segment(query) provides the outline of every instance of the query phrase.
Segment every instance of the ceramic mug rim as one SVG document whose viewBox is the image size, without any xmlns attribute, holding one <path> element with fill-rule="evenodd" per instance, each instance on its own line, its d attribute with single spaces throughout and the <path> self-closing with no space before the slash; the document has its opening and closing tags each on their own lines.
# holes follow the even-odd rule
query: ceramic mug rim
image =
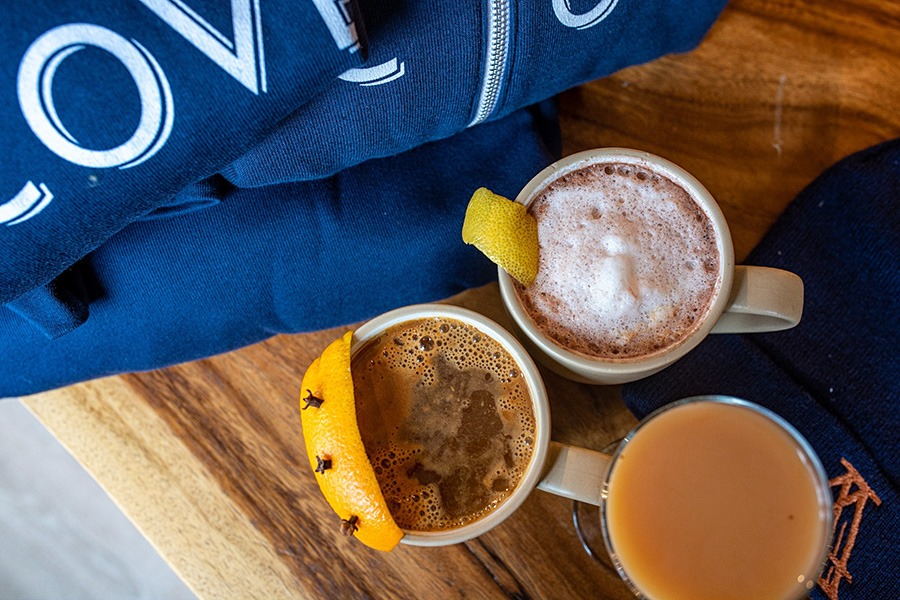
<svg viewBox="0 0 900 600">
<path fill-rule="evenodd" d="M 562 366 L 588 378 L 609 376 L 622 377 L 649 375 L 673 363 L 698 345 L 710 332 L 726 308 L 730 297 L 735 267 L 733 244 L 729 228 L 722 212 L 712 195 L 695 177 L 679 166 L 664 158 L 647 152 L 628 148 L 610 147 L 583 151 L 563 158 L 550 165 L 535 175 L 516 197 L 517 202 L 529 206 L 548 185 L 561 176 L 589 165 L 604 162 L 618 162 L 643 166 L 667 177 L 687 191 L 696 204 L 704 211 L 714 228 L 720 261 L 717 289 L 700 325 L 679 341 L 657 352 L 629 359 L 607 359 L 580 354 L 566 348 L 542 333 L 534 324 L 522 305 L 514 288 L 513 278 L 503 269 L 498 266 L 498 278 L 502 300 L 517 326 L 538 349 Z"/>
<path fill-rule="evenodd" d="M 412 305 L 392 310 L 375 317 L 362 325 L 354 332 L 351 345 L 351 358 L 370 341 L 389 327 L 412 320 L 439 317 L 454 319 L 470 325 L 501 344 L 515 361 L 528 388 L 535 419 L 534 445 L 531 459 L 516 489 L 501 505 L 479 519 L 460 527 L 444 531 L 427 532 L 403 530 L 402 543 L 414 546 L 442 546 L 463 542 L 479 536 L 497 526 L 516 511 L 540 482 L 550 445 L 550 409 L 546 389 L 537 367 L 526 350 L 511 333 L 491 319 L 473 310 L 453 305 L 435 303 Z"/>
</svg>

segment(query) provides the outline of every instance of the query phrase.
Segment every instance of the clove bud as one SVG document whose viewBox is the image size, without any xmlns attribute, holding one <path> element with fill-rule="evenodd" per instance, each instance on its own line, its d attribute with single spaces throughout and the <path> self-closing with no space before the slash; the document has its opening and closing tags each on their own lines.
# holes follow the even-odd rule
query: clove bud
<svg viewBox="0 0 900 600">
<path fill-rule="evenodd" d="M 315 472 L 319 473 L 323 473 L 327 470 L 332 469 L 332 460 L 329 458 L 324 458 L 324 459 L 317 455 L 316 457 L 317 461 L 317 466 Z"/>
<path fill-rule="evenodd" d="M 347 519 L 342 519 L 341 524 L 341 533 L 346 536 L 352 536 L 358 529 L 356 524 L 358 521 L 358 517 L 354 515 Z"/>
<path fill-rule="evenodd" d="M 300 410 L 305 410 L 311 406 L 315 408 L 319 408 L 325 400 L 317 397 L 312 394 L 311 390 L 307 389 L 307 396 L 301 399 L 307 404 Z"/>
</svg>

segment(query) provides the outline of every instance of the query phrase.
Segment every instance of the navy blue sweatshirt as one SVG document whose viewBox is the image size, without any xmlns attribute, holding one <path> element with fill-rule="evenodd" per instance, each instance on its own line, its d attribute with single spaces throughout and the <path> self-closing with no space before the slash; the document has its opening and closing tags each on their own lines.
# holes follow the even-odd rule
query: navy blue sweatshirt
<svg viewBox="0 0 900 600">
<path fill-rule="evenodd" d="M 481 184 L 511 195 L 559 152 L 552 106 L 541 102 L 567 88 L 666 53 L 687 51 L 697 44 L 721 10 L 725 0 L 682 2 L 619 0 L 461 0 L 454 2 L 315 0 L 286 3 L 251 0 L 151 0 L 84 3 L 68 0 L 22 5 L 0 23 L 0 112 L 3 116 L 0 180 L 0 369 L 0 395 L 24 394 L 104 374 L 152 368 L 228 350 L 280 332 L 304 331 L 356 321 L 404 303 L 437 299 L 491 279 L 490 264 L 460 244 L 458 231 L 468 196 Z"/>
</svg>

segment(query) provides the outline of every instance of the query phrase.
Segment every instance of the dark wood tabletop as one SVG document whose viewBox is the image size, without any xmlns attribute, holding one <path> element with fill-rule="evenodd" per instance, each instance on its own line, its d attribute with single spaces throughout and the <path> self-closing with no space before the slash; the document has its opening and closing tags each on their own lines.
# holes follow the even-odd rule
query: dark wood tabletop
<svg viewBox="0 0 900 600">
<path fill-rule="evenodd" d="M 24 402 L 99 482 L 200 598 L 631 598 L 630 593 L 609 566 L 587 555 L 572 528 L 572 502 L 536 490 L 512 517 L 492 531 L 470 542 L 443 548 L 400 547 L 385 555 L 339 535 L 334 516 L 317 488 L 303 448 L 298 407 L 299 379 L 313 358 L 346 328 L 302 335 L 280 336 L 235 352 L 154 372 L 113 377 L 29 397 Z M 736 0 L 729 5 L 697 50 L 628 69 L 565 93 L 561 100 L 564 153 L 605 146 L 627 146 L 660 154 L 692 172 L 716 196 L 731 227 L 738 261 L 747 255 L 797 193 L 827 167 L 844 156 L 900 134 L 900 4 L 894 1 Z M 545 373 L 553 414 L 553 438 L 600 450 L 617 440 L 635 421 L 622 404 L 615 388 L 581 386 Z M 508 324 L 495 283 L 449 299 Z M 587 527 L 597 514 L 586 510 Z"/>
</svg>

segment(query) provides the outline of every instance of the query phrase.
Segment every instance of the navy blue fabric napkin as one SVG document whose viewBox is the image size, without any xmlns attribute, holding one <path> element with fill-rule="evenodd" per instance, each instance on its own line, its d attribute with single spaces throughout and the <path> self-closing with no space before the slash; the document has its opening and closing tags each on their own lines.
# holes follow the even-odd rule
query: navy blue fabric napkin
<svg viewBox="0 0 900 600">
<path fill-rule="evenodd" d="M 699 394 L 731 394 L 763 405 L 789 420 L 814 447 L 831 479 L 837 520 L 834 547 L 822 578 L 812 593 L 813 598 L 883 600 L 900 599 L 900 499 L 897 486 L 900 479 L 900 140 L 893 140 L 848 157 L 823 173 L 795 199 L 745 263 L 789 269 L 802 277 L 806 289 L 802 322 L 792 330 L 768 334 L 710 336 L 685 358 L 655 376 L 623 387 L 625 402 L 638 418 L 671 401 Z"/>
</svg>

